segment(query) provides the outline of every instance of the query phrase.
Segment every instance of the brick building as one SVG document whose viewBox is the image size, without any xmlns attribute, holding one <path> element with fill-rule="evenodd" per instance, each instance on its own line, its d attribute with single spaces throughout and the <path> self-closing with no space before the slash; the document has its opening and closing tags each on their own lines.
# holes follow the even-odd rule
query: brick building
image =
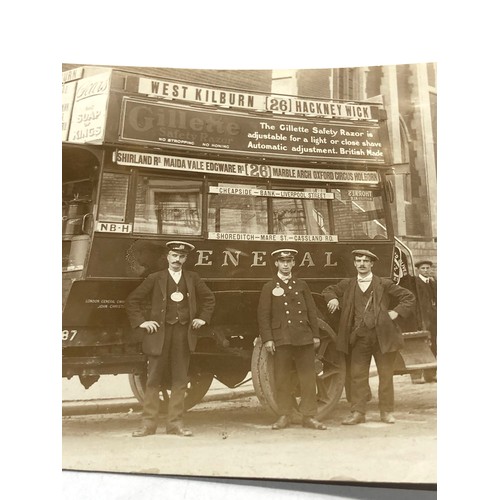
<svg viewBox="0 0 500 500">
<path fill-rule="evenodd" d="M 428 258 L 436 262 L 437 252 L 437 138 L 436 115 L 437 102 L 436 81 L 436 64 L 432 63 L 330 69 L 273 71 L 273 91 L 295 95 L 336 99 L 371 100 L 382 102 L 387 110 L 391 150 L 392 172 L 389 176 L 395 188 L 395 201 L 393 208 L 394 234 L 410 247 L 416 260 Z"/>
</svg>

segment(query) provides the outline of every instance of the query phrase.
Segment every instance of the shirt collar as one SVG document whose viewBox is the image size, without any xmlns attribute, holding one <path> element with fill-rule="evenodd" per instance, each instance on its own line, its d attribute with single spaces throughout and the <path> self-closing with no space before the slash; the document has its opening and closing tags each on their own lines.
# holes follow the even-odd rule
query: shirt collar
<svg viewBox="0 0 500 500">
<path fill-rule="evenodd" d="M 430 279 L 429 278 L 424 276 L 421 274 L 419 274 L 419 277 L 423 282 L 428 283 L 429 283 Z"/>
<path fill-rule="evenodd" d="M 372 281 L 373 277 L 373 273 L 370 272 L 369 274 L 363 277 L 358 274 L 357 279 L 359 283 L 359 281 L 364 282 L 368 282 Z"/>
<path fill-rule="evenodd" d="M 290 280 L 292 277 L 292 275 L 291 274 L 287 276 L 282 275 L 279 271 L 277 274 L 278 278 L 285 282 Z"/>
</svg>

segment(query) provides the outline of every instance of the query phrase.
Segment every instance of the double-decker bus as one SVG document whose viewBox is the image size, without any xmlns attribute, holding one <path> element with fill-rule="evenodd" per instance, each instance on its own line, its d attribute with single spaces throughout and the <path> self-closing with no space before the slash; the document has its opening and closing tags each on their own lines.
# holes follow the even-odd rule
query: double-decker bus
<svg viewBox="0 0 500 500">
<path fill-rule="evenodd" d="M 391 188 L 385 177 L 390 165 L 385 113 L 381 105 L 368 102 L 346 102 L 243 91 L 158 78 L 115 68 L 82 66 L 63 73 L 62 227 L 63 263 L 62 375 L 68 379 L 76 375 L 87 389 L 103 375 L 128 374 L 134 395 L 141 401 L 145 385 L 146 359 L 141 350 L 141 334 L 130 328 L 124 306 L 127 295 L 150 273 L 166 267 L 166 240 L 185 240 L 196 246 L 184 266 L 196 271 L 216 295 L 216 307 L 211 324 L 202 328 L 190 363 L 190 383 L 186 397 L 187 409 L 201 400 L 214 379 L 229 387 L 237 387 L 250 374 L 260 403 L 275 412 L 273 364 L 260 343 L 257 322 L 257 304 L 262 285 L 276 273 L 270 254 L 278 248 L 291 247 L 298 251 L 294 273 L 308 282 L 317 303 L 321 329 L 321 342 L 316 361 L 319 418 L 327 417 L 341 396 L 346 376 L 346 359 L 336 351 L 336 317 L 328 314 L 320 292 L 328 285 L 355 274 L 351 250 L 364 247 L 378 255 L 376 274 L 410 283 L 413 270 L 410 251 L 396 242 L 390 218 Z M 435 367 L 435 360 L 424 342 L 406 358 L 399 357 L 399 371 Z M 425 338 L 413 318 L 401 325 L 409 340 Z"/>
</svg>

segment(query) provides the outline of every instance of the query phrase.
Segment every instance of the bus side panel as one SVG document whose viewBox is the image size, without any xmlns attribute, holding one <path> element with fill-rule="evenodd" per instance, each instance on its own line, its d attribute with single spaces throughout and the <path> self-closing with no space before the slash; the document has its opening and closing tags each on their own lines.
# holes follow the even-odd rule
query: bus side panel
<svg viewBox="0 0 500 500">
<path fill-rule="evenodd" d="M 272 278 L 277 272 L 271 257 L 271 252 L 283 246 L 291 247 L 298 250 L 294 272 L 294 276 L 308 280 L 321 280 L 330 281 L 356 275 L 351 251 L 358 248 L 363 248 L 374 252 L 380 259 L 374 270 L 375 274 L 385 277 L 392 277 L 393 259 L 393 243 L 389 241 L 344 242 L 329 244 L 321 243 L 285 242 L 257 242 L 217 240 L 195 240 L 183 237 L 197 247 L 188 257 L 185 267 L 196 271 L 200 276 L 208 281 L 212 279 L 236 283 L 240 281 L 252 280 L 260 288 L 264 282 Z M 142 278 L 155 271 L 167 267 L 165 242 L 168 238 L 148 239 L 133 239 L 129 237 L 117 237 L 96 234 L 87 272 L 87 277 L 119 277 Z"/>
<path fill-rule="evenodd" d="M 132 344 L 141 342 L 142 334 L 131 329 L 125 310 L 125 300 L 131 290 L 138 285 L 139 281 L 88 281 L 75 281 L 72 286 L 63 313 L 62 325 L 63 329 L 63 347 L 101 346 L 105 345 Z"/>
</svg>

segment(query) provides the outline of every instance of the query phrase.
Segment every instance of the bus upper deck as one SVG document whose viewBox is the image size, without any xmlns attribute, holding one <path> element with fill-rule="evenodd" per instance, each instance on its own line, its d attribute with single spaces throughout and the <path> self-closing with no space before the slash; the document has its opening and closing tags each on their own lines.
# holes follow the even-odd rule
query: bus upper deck
<svg viewBox="0 0 500 500">
<path fill-rule="evenodd" d="M 328 244 L 333 253 L 325 256 L 334 277 L 345 277 L 346 271 L 333 256 L 342 243 L 371 240 L 384 255 L 384 261 L 392 259 L 390 248 L 393 241 L 389 207 L 385 191 L 385 176 L 387 149 L 384 113 L 380 105 L 362 102 L 335 102 L 204 87 L 180 82 L 158 80 L 150 77 L 112 69 L 83 67 L 67 72 L 63 89 L 63 196 L 67 221 L 63 222 L 64 258 L 63 269 L 69 271 L 82 270 L 86 277 L 140 277 L 155 267 L 150 263 L 134 262 L 135 248 L 120 249 L 119 235 L 139 239 L 139 247 L 170 237 L 189 237 L 202 246 L 200 252 L 211 252 L 210 246 L 221 248 L 210 260 L 202 253 L 194 264 L 204 277 L 224 278 L 231 262 L 237 260 L 240 273 L 251 243 L 258 244 L 254 251 L 266 252 L 274 244 L 308 245 L 314 251 Z M 270 271 L 260 260 L 247 265 L 251 278 L 263 278 Z M 115 235 L 115 259 L 106 256 L 103 240 Z M 310 272 L 319 269 L 312 257 L 307 266 Z M 390 264 L 386 264 L 382 273 L 391 276 Z M 89 258 L 85 245 L 93 248 Z"/>
</svg>

